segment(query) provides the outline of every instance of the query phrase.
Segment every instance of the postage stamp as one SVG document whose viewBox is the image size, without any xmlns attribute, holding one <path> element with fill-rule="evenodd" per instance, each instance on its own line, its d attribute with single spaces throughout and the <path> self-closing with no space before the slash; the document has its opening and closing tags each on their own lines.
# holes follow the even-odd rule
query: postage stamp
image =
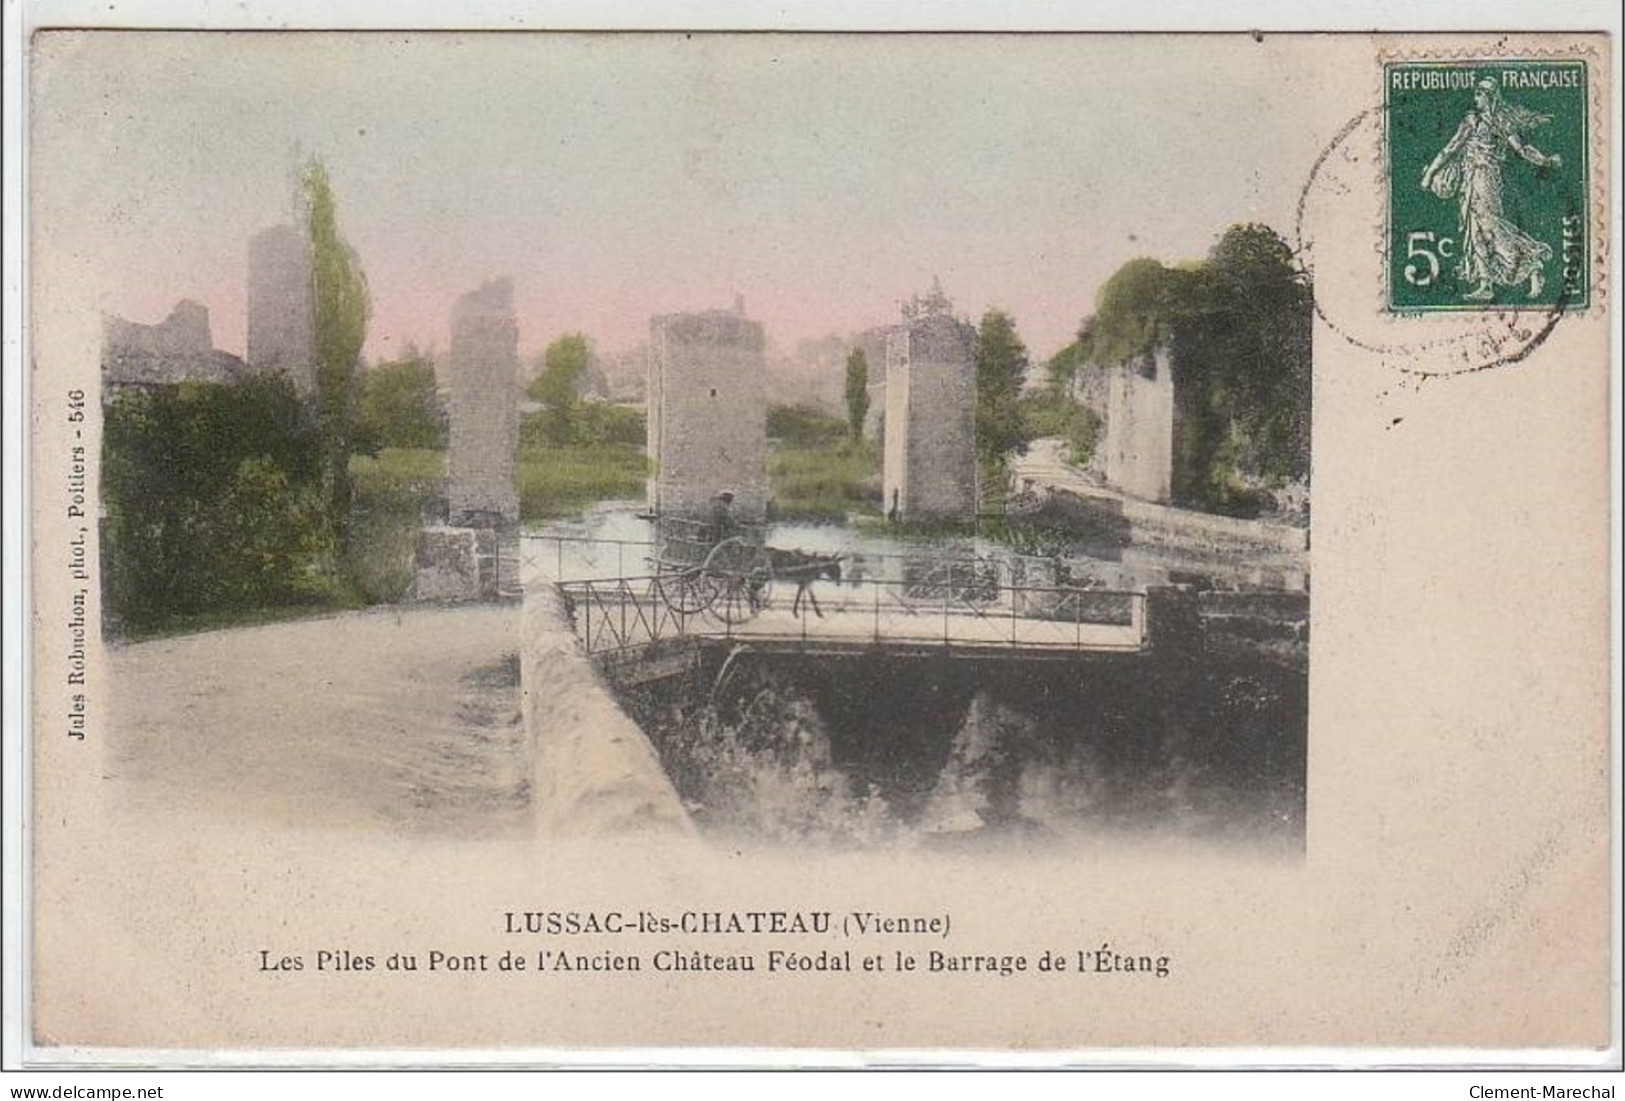
<svg viewBox="0 0 1625 1101">
<path fill-rule="evenodd" d="M 1489 310 L 1520 307 L 1572 310 L 1588 305 L 1591 228 L 1588 223 L 1587 68 L 1585 61 L 1500 60 L 1481 62 L 1404 62 L 1385 66 L 1386 151 L 1389 168 L 1389 231 L 1388 304 L 1391 311 Z"/>
</svg>

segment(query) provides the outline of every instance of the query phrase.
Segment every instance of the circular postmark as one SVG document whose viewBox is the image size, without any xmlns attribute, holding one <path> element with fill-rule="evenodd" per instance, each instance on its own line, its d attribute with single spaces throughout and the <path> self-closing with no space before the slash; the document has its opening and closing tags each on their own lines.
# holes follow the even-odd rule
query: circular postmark
<svg viewBox="0 0 1625 1101">
<path fill-rule="evenodd" d="M 1383 105 L 1374 105 L 1354 115 L 1337 131 L 1313 164 L 1299 197 L 1295 222 L 1295 249 L 1314 285 L 1313 308 L 1320 321 L 1337 337 L 1417 380 L 1479 373 L 1528 361 L 1563 320 L 1573 299 L 1572 270 L 1561 264 L 1547 302 L 1528 305 L 1506 304 L 1433 313 L 1393 307 L 1386 289 L 1391 260 L 1387 195 L 1391 165 L 1385 142 Z"/>
</svg>

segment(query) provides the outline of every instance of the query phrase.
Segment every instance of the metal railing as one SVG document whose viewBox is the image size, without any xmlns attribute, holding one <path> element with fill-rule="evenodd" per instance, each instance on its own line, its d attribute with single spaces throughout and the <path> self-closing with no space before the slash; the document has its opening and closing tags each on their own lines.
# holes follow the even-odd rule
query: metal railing
<svg viewBox="0 0 1625 1101">
<path fill-rule="evenodd" d="M 1140 592 L 1049 586 L 1024 586 L 991 590 L 984 584 L 957 585 L 951 576 L 929 587 L 914 579 L 775 583 L 750 594 L 750 616 L 740 619 L 721 614 L 713 607 L 687 612 L 662 596 L 661 580 L 653 577 L 566 581 L 557 584 L 585 650 L 595 654 L 646 646 L 682 636 L 798 645 L 805 647 L 895 643 L 917 646 L 1018 651 L 1105 651 L 1142 649 L 1146 639 L 1146 597 Z"/>
<path fill-rule="evenodd" d="M 612 652 L 646 646 L 691 633 L 691 624 L 704 613 L 685 612 L 660 597 L 651 578 L 559 582 L 556 587 L 564 601 L 567 612 L 587 654 Z"/>
<path fill-rule="evenodd" d="M 998 590 L 1025 587 L 1034 572 L 1050 578 L 1037 584 L 1088 589 L 1087 583 L 1069 587 L 1060 580 L 1077 568 L 1078 559 L 1024 556 L 1013 552 L 981 554 L 966 550 L 873 551 L 821 549 L 817 553 L 840 554 L 844 572 L 854 580 L 903 581 L 925 590 L 943 586 L 963 592 L 987 591 L 994 600 Z M 544 572 L 550 582 L 623 578 L 654 570 L 663 549 L 674 546 L 694 553 L 673 555 L 686 562 L 701 564 L 713 543 L 682 536 L 664 542 L 551 534 L 523 536 L 522 567 Z"/>
</svg>

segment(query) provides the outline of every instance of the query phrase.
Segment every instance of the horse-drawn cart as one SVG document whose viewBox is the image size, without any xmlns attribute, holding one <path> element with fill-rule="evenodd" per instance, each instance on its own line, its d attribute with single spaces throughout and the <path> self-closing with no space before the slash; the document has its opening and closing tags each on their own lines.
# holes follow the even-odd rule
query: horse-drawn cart
<svg viewBox="0 0 1625 1101">
<path fill-rule="evenodd" d="M 653 561 L 655 593 L 673 610 L 691 615 L 709 611 L 731 624 L 743 623 L 757 614 L 770 600 L 773 577 L 771 554 L 763 544 L 763 528 L 741 524 L 733 534 L 719 532 L 715 524 L 677 518 L 662 518 L 659 522 L 661 539 Z"/>
<path fill-rule="evenodd" d="M 734 524 L 729 532 L 719 531 L 716 525 L 679 518 L 663 518 L 659 521 L 660 539 L 656 556 L 652 561 L 655 594 L 672 609 L 688 616 L 708 612 L 732 625 L 752 619 L 770 604 L 776 579 L 796 585 L 796 599 L 791 610 L 797 616 L 810 584 L 819 577 L 827 576 L 839 580 L 839 555 L 821 555 L 766 546 L 764 526 Z"/>
</svg>

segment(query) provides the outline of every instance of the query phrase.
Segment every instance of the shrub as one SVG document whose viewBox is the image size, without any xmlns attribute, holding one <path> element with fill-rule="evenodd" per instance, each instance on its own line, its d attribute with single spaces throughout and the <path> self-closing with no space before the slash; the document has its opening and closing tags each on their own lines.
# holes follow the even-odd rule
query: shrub
<svg viewBox="0 0 1625 1101">
<path fill-rule="evenodd" d="M 769 438 L 792 447 L 819 447 L 839 442 L 848 435 L 848 424 L 843 420 L 806 405 L 775 405 L 768 408 L 766 432 Z"/>
<path fill-rule="evenodd" d="M 1022 398 L 1021 409 L 1032 437 L 1056 437 L 1068 442 L 1068 460 L 1077 465 L 1087 465 L 1094 454 L 1103 426 L 1103 420 L 1094 410 L 1055 390 L 1047 390 Z"/>
<path fill-rule="evenodd" d="M 355 433 L 355 449 L 371 453 L 387 448 L 414 449 L 440 449 L 446 446 L 446 419 L 438 397 L 434 366 L 428 358 L 414 349 L 408 349 L 407 355 L 400 361 L 378 364 L 362 375 L 359 418 Z"/>
<path fill-rule="evenodd" d="M 425 519 L 440 510 L 446 457 L 443 451 L 423 449 L 384 449 L 376 457 L 352 456 L 350 470 L 354 488 L 351 521 L 351 540 L 345 555 L 344 570 L 353 598 L 363 603 L 394 602 L 406 598 L 416 573 L 415 556 L 418 534 Z"/>
<path fill-rule="evenodd" d="M 333 535 L 321 489 L 321 466 L 315 431 L 286 377 L 261 375 L 233 384 L 195 382 L 119 394 L 107 406 L 103 439 L 104 581 L 110 622 L 137 631 L 156 629 L 175 618 L 227 610 L 319 600 L 333 591 Z"/>
<path fill-rule="evenodd" d="M 565 419 L 550 409 L 539 410 L 525 415 L 520 426 L 521 453 L 538 449 L 616 445 L 644 447 L 647 436 L 647 417 L 642 409 L 589 400 L 574 405 Z"/>
</svg>

